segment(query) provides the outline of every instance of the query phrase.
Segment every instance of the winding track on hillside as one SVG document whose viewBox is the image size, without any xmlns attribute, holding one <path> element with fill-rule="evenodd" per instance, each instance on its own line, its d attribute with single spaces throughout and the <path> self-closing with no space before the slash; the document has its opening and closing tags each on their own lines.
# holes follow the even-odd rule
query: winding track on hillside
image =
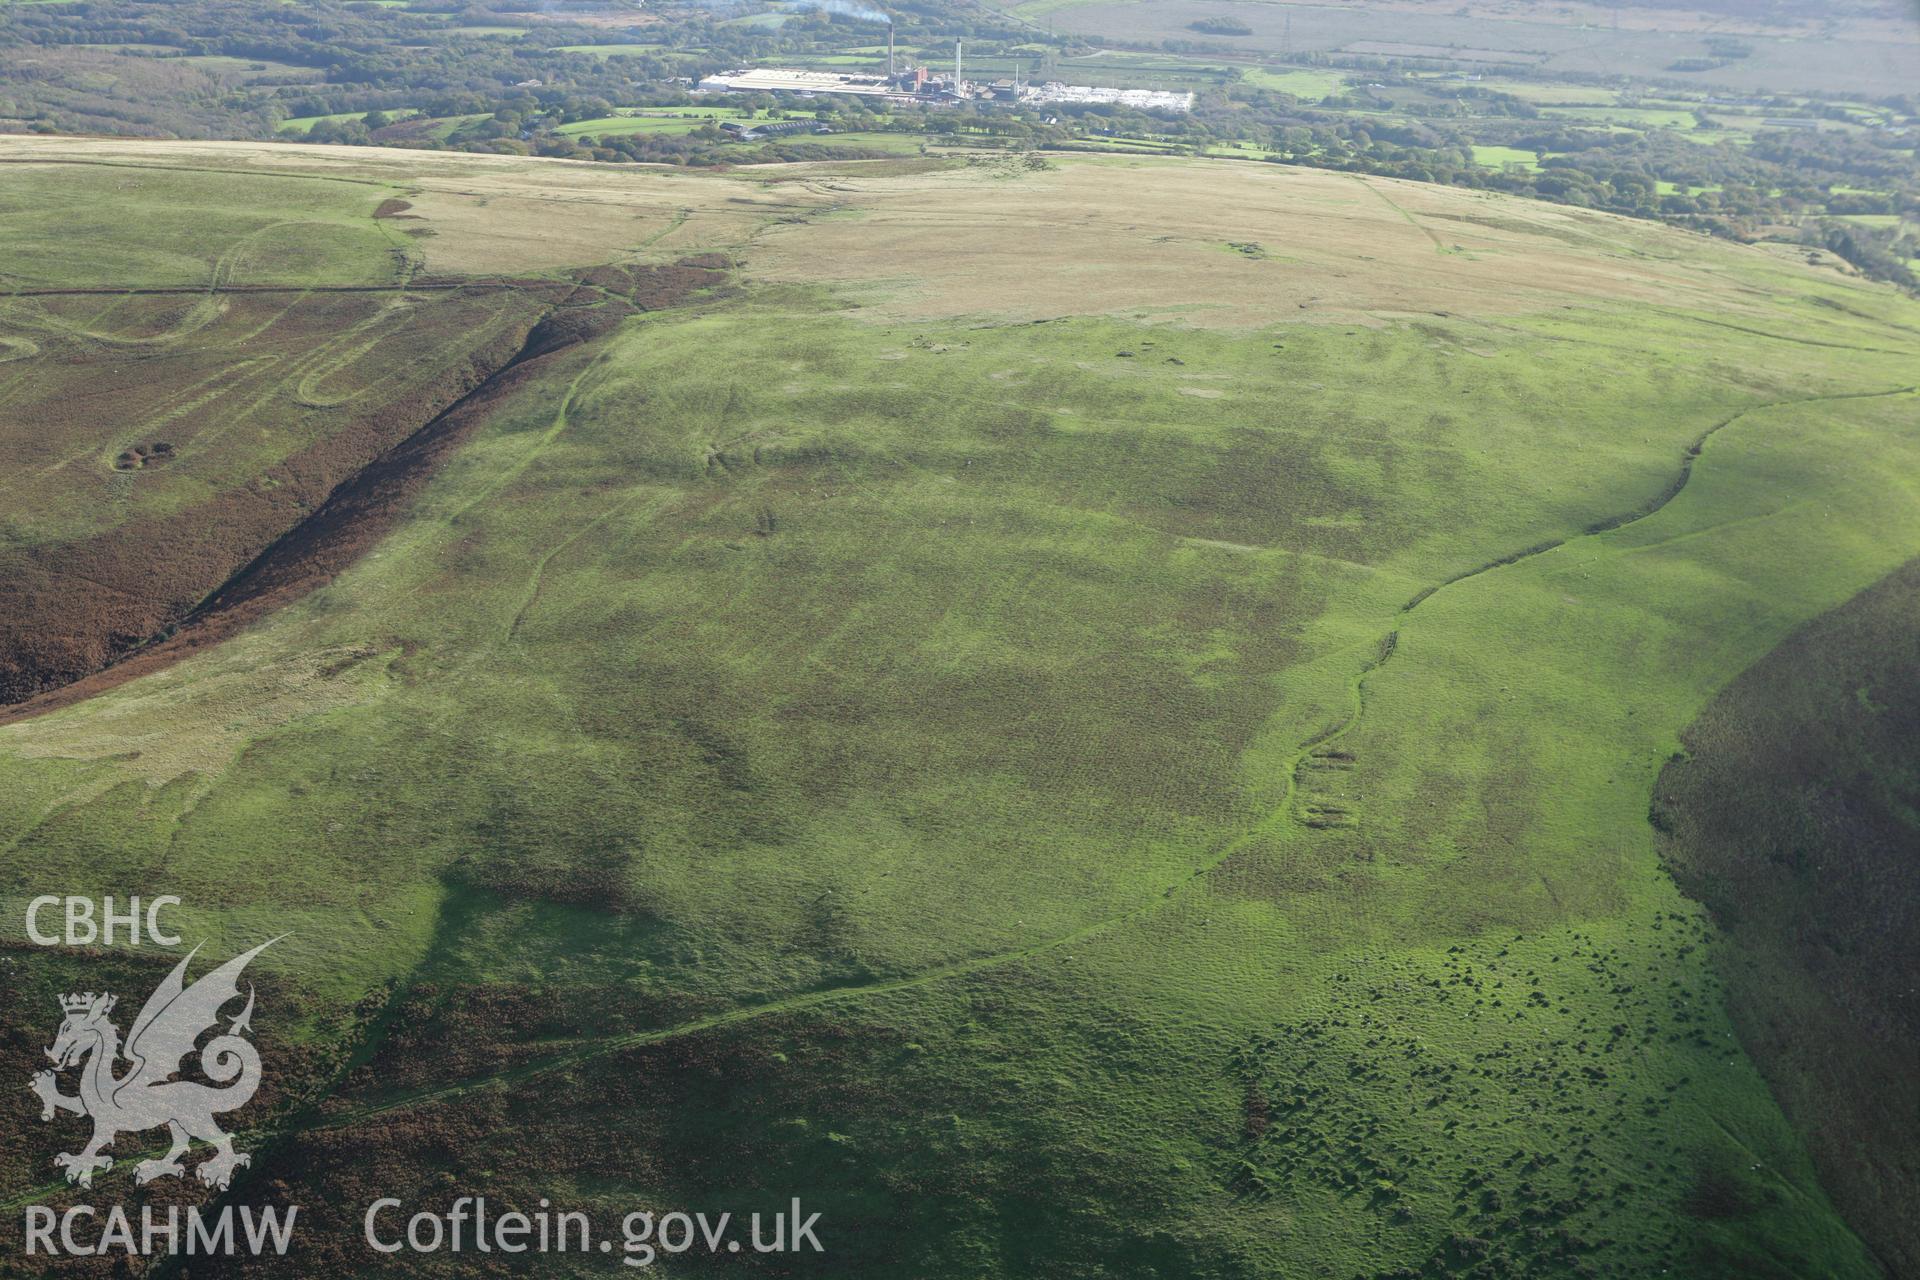
<svg viewBox="0 0 1920 1280">
<path fill-rule="evenodd" d="M 1581 534 L 1549 540 L 1486 562 L 1420 591 L 1399 608 L 1402 619 L 1432 597 L 1454 585 L 1524 562 L 1579 541 L 1613 532 L 1652 517 L 1681 495 L 1692 478 L 1694 466 L 1710 440 L 1720 432 L 1751 415 L 1788 407 L 1920 394 L 1920 384 L 1874 392 L 1856 392 L 1784 399 L 1750 406 L 1714 424 L 1699 435 L 1684 452 L 1679 472 L 1664 491 L 1642 506 L 1592 523 Z M 1294 761 L 1295 776 L 1310 754 L 1340 739 L 1359 723 L 1365 711 L 1365 681 L 1393 656 L 1400 636 L 1397 627 L 1381 639 L 1379 654 L 1357 673 L 1351 684 L 1354 706 L 1349 716 L 1317 738 L 1309 740 Z M 1292 796 L 1296 786 L 1289 785 L 1288 796 Z"/>
<path fill-rule="evenodd" d="M 487 1088 L 505 1087 L 548 1076 L 599 1058 L 760 1019 L 858 998 L 884 996 L 1040 957 L 1105 933 L 1154 912 L 1190 884 L 1209 875 L 1239 851 L 1275 828 L 1300 821 L 1294 810 L 1300 787 L 1298 773 L 1310 758 L 1350 732 L 1366 713 L 1366 681 L 1392 658 L 1400 634 L 1397 625 L 1377 641 L 1375 655 L 1363 663 L 1348 684 L 1354 704 L 1346 716 L 1305 739 L 1288 762 L 1285 790 L 1275 808 L 1264 818 L 1220 846 L 1206 862 L 1150 900 L 1061 935 L 1022 947 L 963 959 L 914 974 L 814 990 L 718 1012 L 653 1030 L 585 1039 L 533 1061 L 440 1084 L 393 1093 L 341 1114 L 313 1118 L 329 1094 L 323 1093 L 297 1109 L 292 1124 L 240 1134 L 243 1141 L 276 1143 L 305 1132 L 338 1130 L 421 1105 L 450 1100 Z M 1579 534 L 1544 542 L 1485 562 L 1424 589 L 1401 606 L 1397 616 L 1403 619 L 1439 592 L 1462 583 L 1643 521 L 1667 507 L 1684 491 L 1709 440 L 1752 415 L 1782 408 L 1920 394 L 1920 384 L 1890 389 L 1789 398 L 1750 406 L 1711 425 L 1684 451 L 1678 473 L 1659 494 L 1635 508 L 1595 522 Z M 8 1212 L 36 1202 L 64 1188 L 57 1182 L 43 1185 L 3 1205 Z M 363 1039 L 348 1061 L 359 1064 L 370 1057 L 377 1035 Z"/>
<path fill-rule="evenodd" d="M 754 1019 L 864 995 L 885 995 L 1036 957 L 1086 940 L 1154 911 L 1192 881 L 1203 878 L 1280 821 L 1292 820 L 1298 770 L 1311 755 L 1351 731 L 1364 712 L 1365 681 L 1392 658 L 1398 638 L 1397 625 L 1376 642 L 1376 652 L 1353 677 L 1354 708 L 1347 717 L 1307 738 L 1289 761 L 1287 789 L 1271 814 L 1220 847 L 1208 861 L 1152 899 L 1059 936 L 1022 947 L 961 960 L 912 975 L 822 989 L 712 1014 L 663 1028 L 589 1040 L 534 1062 L 442 1085 L 391 1095 L 356 1111 L 326 1120 L 319 1128 L 338 1128 L 417 1104 L 458 1096 L 472 1089 L 536 1078 L 600 1056 Z M 1538 544 L 1516 553 L 1496 558 L 1421 591 L 1400 608 L 1402 619 L 1437 593 L 1465 581 L 1521 563 L 1567 545 L 1624 528 L 1656 515 L 1685 491 L 1698 458 L 1714 435 L 1755 414 L 1786 407 L 1920 394 L 1920 384 L 1880 391 L 1843 393 L 1785 399 L 1750 406 L 1704 430 L 1684 452 L 1678 474 L 1661 493 L 1634 509 L 1597 521 L 1579 534 Z"/>
<path fill-rule="evenodd" d="M 1354 705 L 1346 717 L 1307 738 L 1289 760 L 1286 790 L 1272 814 L 1220 847 L 1213 858 L 1151 900 L 1059 936 L 1020 948 L 984 955 L 892 979 L 821 989 L 719 1012 L 663 1028 L 587 1040 L 532 1062 L 457 1081 L 393 1094 L 345 1114 L 325 1118 L 307 1128 L 323 1130 L 345 1128 L 388 1113 L 458 1097 L 480 1088 L 509 1086 L 564 1070 L 593 1059 L 774 1015 L 800 1012 L 817 1006 L 858 997 L 882 996 L 1038 957 L 1088 939 L 1155 911 L 1192 881 L 1205 877 L 1276 824 L 1298 820 L 1293 810 L 1300 787 L 1298 773 L 1310 758 L 1353 730 L 1365 714 L 1367 680 L 1393 658 L 1399 636 L 1397 625 L 1377 641 L 1375 654 L 1362 665 L 1349 683 Z M 1534 559 L 1568 544 L 1613 532 L 1652 517 L 1679 497 L 1691 480 L 1695 464 L 1712 438 L 1750 416 L 1780 408 L 1917 394 L 1920 385 L 1881 391 L 1843 393 L 1783 399 L 1748 407 L 1709 426 L 1684 451 L 1678 473 L 1660 493 L 1637 507 L 1595 522 L 1580 534 L 1547 541 L 1485 562 L 1423 590 L 1399 608 L 1404 619 L 1437 593 L 1469 580 Z M 290 1136 L 298 1126 L 261 1136 Z"/>
</svg>

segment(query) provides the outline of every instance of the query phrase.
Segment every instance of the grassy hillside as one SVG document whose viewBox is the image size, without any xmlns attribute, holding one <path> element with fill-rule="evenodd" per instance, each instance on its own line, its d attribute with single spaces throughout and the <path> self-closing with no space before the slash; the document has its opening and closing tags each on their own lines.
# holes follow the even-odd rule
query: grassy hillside
<svg viewBox="0 0 1920 1280">
<path fill-rule="evenodd" d="M 1917 1026 L 1911 977 L 1915 970 L 1916 764 L 1912 681 L 1920 568 L 1910 562 L 1845 605 L 1805 626 L 1721 693 L 1682 737 L 1688 753 L 1663 769 L 1654 800 L 1662 851 L 1684 889 L 1704 901 L 1731 939 L 1720 955 L 1737 1024 L 1793 1118 L 1805 1126 L 1824 1177 L 1896 1274 L 1908 1274 L 1920 1259 L 1909 1206 L 1915 1181 Z"/>
<path fill-rule="evenodd" d="M 256 1022 L 276 1075 L 248 1114 L 257 1162 L 236 1196 L 293 1200 L 312 1224 L 282 1274 L 403 1274 L 359 1245 L 359 1213 L 374 1195 L 583 1206 L 611 1228 L 631 1208 L 819 1209 L 827 1251 L 782 1273 L 888 1276 L 1876 1275 L 1733 1031 L 1716 963 L 1730 944 L 1660 869 L 1647 799 L 1681 732 L 1740 670 L 1919 551 L 1919 305 L 1830 271 L 1609 217 L 1391 181 L 1191 162 L 1059 159 L 1046 167 L 847 164 L 698 177 L 459 157 L 414 179 L 361 155 L 352 174 L 400 184 L 452 270 L 522 253 L 553 271 L 725 250 L 730 284 L 632 317 L 513 381 L 377 548 L 316 593 L 174 666 L 0 731 L 5 919 L 52 874 L 77 893 L 164 885 L 217 955 L 285 930 Z M 23 1072 L 45 1042 L 54 991 L 101 982 L 90 958 L 19 948 L 0 1066 Z M 6 1104 L 5 1200 L 71 1200 L 44 1172 L 71 1132 L 34 1128 L 24 1092 Z M 335 166 L 337 154 L 114 145 L 124 165 Z M 474 1274 L 444 1255 L 406 1260 L 405 1274 Z M 678 1275 L 773 1262 L 686 1257 Z"/>
</svg>

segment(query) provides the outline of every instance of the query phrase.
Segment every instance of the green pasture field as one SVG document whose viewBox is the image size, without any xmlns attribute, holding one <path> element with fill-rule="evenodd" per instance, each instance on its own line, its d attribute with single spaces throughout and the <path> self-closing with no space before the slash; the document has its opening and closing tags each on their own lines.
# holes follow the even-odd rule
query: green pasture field
<svg viewBox="0 0 1920 1280">
<path fill-rule="evenodd" d="M 7 185 L 14 198 L 3 211 L 12 255 L 6 289 L 102 285 L 125 288 L 281 282 L 336 286 L 390 281 L 389 237 L 367 217 L 366 190 L 304 176 L 273 177 L 150 168 L 122 176 L 83 161 L 9 164 Z M 112 200 L 66 202 L 52 197 L 66 188 L 113 190 Z"/>
<path fill-rule="evenodd" d="M 1546 105 L 1541 108 L 1543 114 L 1552 118 L 1584 122 L 1589 121 L 1612 125 L 1624 125 L 1645 129 L 1665 129 L 1688 130 L 1696 123 L 1691 111 L 1655 108 L 1601 107 Z"/>
<path fill-rule="evenodd" d="M 638 109 L 608 117 L 576 122 L 558 127 L 556 132 L 568 136 L 608 136 L 644 133 L 685 134 L 706 125 L 724 120 L 741 118 L 745 113 L 738 108 L 665 108 L 648 110 Z"/>
<path fill-rule="evenodd" d="M 1503 168 L 1509 165 L 1518 165 L 1529 170 L 1539 170 L 1539 154 L 1533 151 L 1503 146 L 1485 145 L 1475 145 L 1472 149 L 1475 162 L 1493 168 Z"/>
<path fill-rule="evenodd" d="M 1616 104 L 1619 96 L 1616 90 L 1602 87 L 1527 80 L 1505 79 L 1490 77 L 1478 82 L 1477 87 L 1504 93 L 1541 105 L 1590 106 L 1611 106 Z"/>
<path fill-rule="evenodd" d="M 295 117 L 282 121 L 278 128 L 280 133 L 305 133 L 321 122 L 359 120 L 364 118 L 369 112 L 348 112 L 327 115 Z M 382 113 L 395 122 L 418 117 L 421 113 L 417 108 L 386 108 Z"/>
<path fill-rule="evenodd" d="M 1243 70 L 1241 79 L 1260 88 L 1284 92 L 1306 101 L 1316 101 L 1341 91 L 1345 85 L 1346 77 L 1344 73 L 1336 72 L 1253 67 Z"/>
<path fill-rule="evenodd" d="M 13 907 L 54 871 L 77 894 L 163 879 L 213 956 L 292 930 L 260 963 L 262 1044 L 297 1042 L 316 1105 L 264 1114 L 257 1169 L 351 1240 L 370 1186 L 407 1200 L 481 1184 L 502 1204 L 560 1190 L 598 1217 L 645 1206 L 768 1208 L 796 1193 L 822 1214 L 820 1274 L 890 1277 L 1447 1275 L 1485 1257 L 1541 1275 L 1876 1276 L 1730 1023 L 1715 963 L 1726 942 L 1662 870 L 1647 817 L 1652 785 L 1701 708 L 1794 630 L 1920 552 L 1920 305 L 1883 288 L 1635 224 L 1476 193 L 1157 159 L 1052 157 L 1038 174 L 954 166 L 911 189 L 850 165 L 797 170 L 846 206 L 810 220 L 777 206 L 737 237 L 733 288 L 639 315 L 520 378 L 377 549 L 313 594 L 215 648 L 72 708 L 0 729 L 0 895 Z M 1224 245 L 1283 289 L 1300 253 L 1374 280 L 1378 245 L 1345 246 L 1326 207 L 1369 212 L 1470 286 L 1451 304 L 1207 329 L 1120 306 L 1036 321 L 987 308 L 891 311 L 867 279 L 839 288 L 770 265 L 837 219 L 875 236 L 859 275 L 912 284 L 936 256 L 900 227 L 993 228 L 1020 184 L 1061 182 L 1083 164 L 1145 200 L 1178 182 L 1300 213 L 1298 244 Z M 87 236 L 27 212 L 44 278 L 88 279 L 84 246 L 192 276 L 258 227 L 347 216 L 348 201 L 293 179 L 238 178 L 192 197 L 222 215 L 218 231 L 167 220 L 158 190 L 100 193 Z M 21 950 L 16 985 L 36 1010 L 87 972 L 87 958 Z M 1564 273 L 1598 281 L 1688 256 L 1669 291 L 1560 293 Z M 53 1198 L 39 1146 L 0 1164 L 10 1204 Z M 1084 269 L 1089 237 L 1058 242 L 1034 273 Z M 1458 225 L 1510 237 L 1481 260 L 1450 249 Z M 1544 281 L 1524 290 L 1512 266 L 1523 238 Z M 513 169 L 562 187 L 588 166 Z M 742 201 L 777 174 L 730 175 Z"/>
</svg>

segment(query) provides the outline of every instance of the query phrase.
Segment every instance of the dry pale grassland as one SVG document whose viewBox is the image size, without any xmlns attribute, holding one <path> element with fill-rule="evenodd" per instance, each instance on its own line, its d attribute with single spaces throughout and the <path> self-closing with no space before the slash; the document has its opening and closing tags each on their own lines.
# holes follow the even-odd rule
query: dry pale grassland
<svg viewBox="0 0 1920 1280">
<path fill-rule="evenodd" d="M 640 256 L 669 257 L 737 245 L 766 221 L 822 202 L 788 185 L 768 188 L 715 174 L 666 167 L 635 169 L 568 161 L 276 143 L 67 139 L 0 137 L 0 162 L 37 160 L 244 172 L 304 174 L 398 190 L 368 193 L 375 204 L 383 193 L 403 196 L 414 205 L 396 226 L 433 233 L 415 238 L 425 274 L 506 275 L 550 271 Z"/>
<path fill-rule="evenodd" d="M 1756 315 L 1770 295 L 1739 276 L 1775 257 L 1611 215 L 1417 183 L 1246 163 L 1138 158 L 1056 158 L 1054 170 L 1013 175 L 997 166 L 911 173 L 888 161 L 744 168 L 722 173 L 503 157 L 335 148 L 281 143 L 94 141 L 0 137 L 0 161 L 37 159 L 307 174 L 395 189 L 413 203 L 405 221 L 429 274 L 509 275 L 716 250 L 740 251 L 752 279 L 834 286 L 876 320 L 966 316 L 1030 319 L 1105 313 L 1239 328 L 1286 321 L 1351 324 L 1436 312 L 1490 317 L 1588 303 L 1629 302 Z"/>
<path fill-rule="evenodd" d="M 140 681 L 118 697 L 86 701 L 62 715 L 50 716 L 3 731 L 9 748 L 24 757 L 90 763 L 112 761 L 119 772 L 99 774 L 63 797 L 63 803 L 82 803 L 135 776 L 153 788 L 193 774 L 208 786 L 247 744 L 284 725 L 330 710 L 375 700 L 388 688 L 387 669 L 396 655 L 363 647 L 327 645 L 288 655 L 268 648 L 257 632 L 235 637 L 206 658 Z"/>
<path fill-rule="evenodd" d="M 832 283 L 859 299 L 879 319 L 974 315 L 1029 319 L 1106 313 L 1238 327 L 1288 321 L 1361 323 L 1436 312 L 1488 317 L 1579 304 L 1623 301 L 1712 310 L 1749 310 L 1769 296 L 1729 277 L 1728 268 L 1762 262 L 1756 251 L 1707 241 L 1678 242 L 1671 231 L 1631 219 L 1433 185 L 1272 166 L 1132 158 L 1064 161 L 1056 171 L 991 181 L 972 171 L 836 179 L 816 185 L 836 201 L 838 215 L 769 229 L 749 256 L 752 275 L 768 279 Z"/>
</svg>

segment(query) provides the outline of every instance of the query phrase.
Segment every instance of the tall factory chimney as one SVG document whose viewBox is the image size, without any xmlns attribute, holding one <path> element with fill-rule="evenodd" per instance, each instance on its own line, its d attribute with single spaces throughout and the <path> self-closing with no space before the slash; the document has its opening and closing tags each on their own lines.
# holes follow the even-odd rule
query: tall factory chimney
<svg viewBox="0 0 1920 1280">
<path fill-rule="evenodd" d="M 954 83 L 953 89 L 956 96 L 961 95 L 962 77 L 962 41 L 956 39 Z"/>
<path fill-rule="evenodd" d="M 894 32 L 892 22 L 888 23 L 888 80 L 893 81 L 896 72 L 895 65 Z"/>
</svg>

